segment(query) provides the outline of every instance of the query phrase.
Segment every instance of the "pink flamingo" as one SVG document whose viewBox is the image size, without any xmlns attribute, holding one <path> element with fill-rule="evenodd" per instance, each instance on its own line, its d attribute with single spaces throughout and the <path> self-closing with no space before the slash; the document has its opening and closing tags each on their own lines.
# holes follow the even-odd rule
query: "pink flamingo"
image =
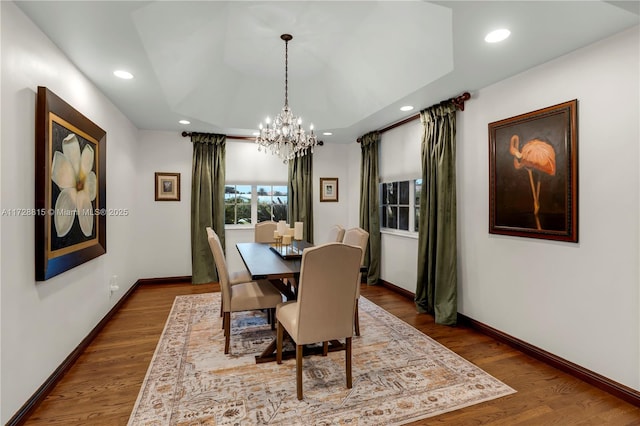
<svg viewBox="0 0 640 426">
<path fill-rule="evenodd" d="M 553 147 L 547 142 L 537 139 L 533 139 L 527 142 L 520 152 L 519 145 L 519 135 L 512 135 L 510 142 L 510 154 L 514 156 L 514 167 L 517 169 L 525 168 L 528 172 L 534 204 L 534 214 L 538 231 L 542 229 L 539 219 L 538 214 L 540 206 L 539 204 L 540 184 L 540 175 L 538 175 L 537 183 L 534 185 L 533 170 L 535 169 L 553 176 L 556 170 L 555 152 Z"/>
</svg>

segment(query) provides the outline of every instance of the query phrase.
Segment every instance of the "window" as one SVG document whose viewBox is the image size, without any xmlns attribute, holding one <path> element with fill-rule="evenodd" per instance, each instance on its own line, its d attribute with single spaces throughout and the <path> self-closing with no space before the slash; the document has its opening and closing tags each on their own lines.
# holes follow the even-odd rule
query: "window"
<svg viewBox="0 0 640 426">
<path fill-rule="evenodd" d="M 288 187 L 285 185 L 243 185 L 227 184 L 225 187 L 225 225 L 249 225 L 268 220 L 287 220 L 288 210 Z"/>
<path fill-rule="evenodd" d="M 225 185 L 225 224 L 251 224 L 252 189 L 251 185 Z"/>
<path fill-rule="evenodd" d="M 257 195 L 258 195 L 257 216 L 259 222 L 270 220 L 276 221 L 283 220 L 287 221 L 288 205 L 288 190 L 287 186 L 258 186 Z"/>
<path fill-rule="evenodd" d="M 421 179 L 411 181 L 407 180 L 406 181 L 386 182 L 380 184 L 380 193 L 381 207 L 380 218 L 381 228 L 405 231 L 413 231 L 417 232 L 418 228 Z"/>
<path fill-rule="evenodd" d="M 416 179 L 414 182 L 414 193 L 415 205 L 414 203 L 415 218 L 414 231 L 417 232 L 419 231 L 420 209 L 421 190 L 422 184 L 422 179 Z"/>
</svg>

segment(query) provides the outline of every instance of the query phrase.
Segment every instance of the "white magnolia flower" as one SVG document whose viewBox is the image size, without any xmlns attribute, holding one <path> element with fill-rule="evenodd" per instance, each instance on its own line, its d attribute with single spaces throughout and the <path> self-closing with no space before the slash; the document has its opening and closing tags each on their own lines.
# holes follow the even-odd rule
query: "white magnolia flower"
<svg viewBox="0 0 640 426">
<path fill-rule="evenodd" d="M 54 155 L 51 175 L 52 179 L 62 191 L 56 200 L 54 222 L 58 237 L 64 237 L 71 229 L 77 215 L 82 233 L 88 237 L 92 234 L 94 222 L 92 202 L 96 197 L 96 189 L 97 181 L 96 174 L 92 171 L 94 160 L 94 152 L 91 146 L 86 144 L 81 154 L 79 142 L 75 134 L 70 134 L 62 142 L 62 152 L 56 151 Z"/>
</svg>

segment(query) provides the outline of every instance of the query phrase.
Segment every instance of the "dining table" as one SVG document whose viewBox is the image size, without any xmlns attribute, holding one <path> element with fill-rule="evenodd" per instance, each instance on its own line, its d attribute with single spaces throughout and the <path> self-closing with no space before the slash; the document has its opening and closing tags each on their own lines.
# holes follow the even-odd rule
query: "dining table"
<svg viewBox="0 0 640 426">
<path fill-rule="evenodd" d="M 296 300 L 301 266 L 301 260 L 304 249 L 315 246 L 311 243 L 297 240 L 294 244 L 285 246 L 281 244 L 248 242 L 244 243 L 237 243 L 236 247 L 243 261 L 253 280 L 268 280 L 283 294 L 288 301 Z M 304 355 L 317 354 L 325 355 L 329 352 L 344 350 L 344 345 L 336 340 L 323 345 L 308 345 L 304 347 Z M 260 355 L 256 355 L 256 363 L 272 362 L 276 360 L 277 341 L 275 337 Z M 283 350 L 282 359 L 295 358 L 295 349 L 293 350 Z"/>
</svg>

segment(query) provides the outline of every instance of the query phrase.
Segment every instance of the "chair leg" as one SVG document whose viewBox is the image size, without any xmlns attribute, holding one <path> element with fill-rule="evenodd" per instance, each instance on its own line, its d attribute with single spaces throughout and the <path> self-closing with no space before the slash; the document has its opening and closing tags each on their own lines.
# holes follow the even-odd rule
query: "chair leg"
<svg viewBox="0 0 640 426">
<path fill-rule="evenodd" d="M 303 345 L 296 345 L 296 374 L 297 396 L 298 400 L 303 400 L 302 378 L 303 356 Z"/>
<path fill-rule="evenodd" d="M 328 352 L 328 341 L 324 341 L 323 344 L 322 356 L 327 356 Z"/>
<path fill-rule="evenodd" d="M 358 299 L 356 299 L 355 308 L 354 320 L 355 328 L 355 334 L 356 336 L 360 336 L 359 318 Z"/>
<path fill-rule="evenodd" d="M 352 389 L 352 338 L 348 337 L 345 342 L 346 348 L 345 363 L 346 361 L 346 374 L 347 388 Z"/>
<path fill-rule="evenodd" d="M 225 348 L 224 353 L 227 354 L 229 353 L 230 341 L 230 312 L 225 312 L 223 318 L 224 327 L 225 343 Z"/>
<path fill-rule="evenodd" d="M 276 326 L 275 309 L 276 308 L 270 308 L 269 311 L 269 316 L 272 330 L 275 330 Z"/>
<path fill-rule="evenodd" d="M 226 317 L 224 316 L 224 312 L 222 310 L 222 305 L 221 307 L 221 316 L 222 318 L 221 327 L 224 331 L 225 327 L 225 323 Z"/>
<path fill-rule="evenodd" d="M 277 364 L 281 364 L 282 362 L 282 354 L 283 340 L 284 328 L 280 322 L 278 322 L 277 329 L 277 339 L 276 358 Z"/>
</svg>

